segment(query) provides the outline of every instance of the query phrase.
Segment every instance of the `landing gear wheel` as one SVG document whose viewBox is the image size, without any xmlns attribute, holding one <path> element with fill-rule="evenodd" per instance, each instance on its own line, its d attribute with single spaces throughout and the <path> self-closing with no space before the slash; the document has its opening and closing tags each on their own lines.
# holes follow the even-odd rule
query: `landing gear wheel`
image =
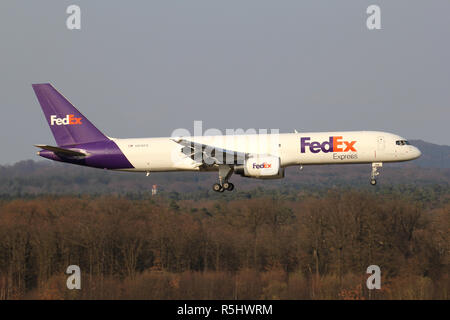
<svg viewBox="0 0 450 320">
<path fill-rule="evenodd" d="M 370 184 L 374 186 L 376 185 L 377 181 L 375 179 L 371 179 Z"/>
<path fill-rule="evenodd" d="M 228 191 L 232 191 L 234 188 L 234 184 L 229 182 L 225 182 L 223 185 L 223 188 Z"/>
<path fill-rule="evenodd" d="M 224 188 L 219 184 L 217 183 L 212 186 L 214 187 L 212 187 L 215 192 L 223 192 L 224 190 Z"/>
</svg>

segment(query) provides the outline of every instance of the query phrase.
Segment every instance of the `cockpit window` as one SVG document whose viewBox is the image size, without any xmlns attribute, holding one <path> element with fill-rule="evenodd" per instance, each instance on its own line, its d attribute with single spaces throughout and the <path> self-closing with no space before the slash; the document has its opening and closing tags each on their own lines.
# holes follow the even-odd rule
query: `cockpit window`
<svg viewBox="0 0 450 320">
<path fill-rule="evenodd" d="M 397 140 L 396 143 L 396 145 L 410 145 L 409 141 L 405 140 Z"/>
</svg>

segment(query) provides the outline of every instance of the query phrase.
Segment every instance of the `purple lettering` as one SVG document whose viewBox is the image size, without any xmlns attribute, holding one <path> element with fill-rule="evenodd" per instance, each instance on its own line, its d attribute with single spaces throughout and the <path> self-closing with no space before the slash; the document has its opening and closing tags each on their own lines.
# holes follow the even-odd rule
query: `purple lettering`
<svg viewBox="0 0 450 320">
<path fill-rule="evenodd" d="M 310 143 L 306 141 L 309 141 L 310 139 L 310 137 L 303 137 L 299 140 L 301 140 L 301 153 L 305 153 L 305 148 L 306 146 L 310 146 Z"/>
<path fill-rule="evenodd" d="M 328 153 L 333 151 L 333 137 L 331 137 L 330 136 L 329 141 L 327 141 L 323 142 L 321 146 L 321 150 L 325 153 Z M 326 149 L 326 146 L 328 146 L 328 149 Z"/>
<path fill-rule="evenodd" d="M 313 153 L 319 153 L 321 149 L 321 146 L 319 142 L 312 142 L 310 146 L 310 151 Z"/>
</svg>

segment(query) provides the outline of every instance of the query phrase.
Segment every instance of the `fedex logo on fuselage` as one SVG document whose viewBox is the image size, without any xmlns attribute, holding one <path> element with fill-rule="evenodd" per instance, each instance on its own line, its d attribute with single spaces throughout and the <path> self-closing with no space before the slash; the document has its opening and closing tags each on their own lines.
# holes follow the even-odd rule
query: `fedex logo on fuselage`
<svg viewBox="0 0 450 320">
<path fill-rule="evenodd" d="M 351 151 L 355 152 L 357 151 L 354 146 L 357 141 L 342 141 L 343 137 L 341 136 L 330 136 L 328 140 L 321 143 L 316 141 L 310 142 L 311 138 L 309 137 L 302 137 L 300 140 L 301 153 L 305 153 L 308 146 L 311 153 L 318 153 L 321 151 L 325 153 L 334 152 L 347 152 Z"/>
<path fill-rule="evenodd" d="M 261 164 L 253 163 L 253 169 L 260 169 L 267 168 L 271 168 L 271 164 L 270 164 L 266 162 L 265 162 Z"/>
<path fill-rule="evenodd" d="M 81 120 L 82 120 L 81 116 L 80 118 L 76 118 L 75 115 L 71 114 L 63 118 L 59 118 L 55 115 L 51 115 L 50 118 L 50 125 L 59 125 L 57 126 L 64 125 L 80 125 L 82 124 Z"/>
</svg>

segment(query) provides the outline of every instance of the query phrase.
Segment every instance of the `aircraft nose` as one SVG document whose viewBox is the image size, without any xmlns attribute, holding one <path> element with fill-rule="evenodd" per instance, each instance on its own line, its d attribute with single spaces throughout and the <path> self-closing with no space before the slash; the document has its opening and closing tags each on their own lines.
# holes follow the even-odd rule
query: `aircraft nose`
<svg viewBox="0 0 450 320">
<path fill-rule="evenodd" d="M 422 154 L 420 150 L 416 147 L 413 146 L 413 150 L 412 155 L 413 155 L 413 159 L 415 159 L 419 158 Z"/>
</svg>

